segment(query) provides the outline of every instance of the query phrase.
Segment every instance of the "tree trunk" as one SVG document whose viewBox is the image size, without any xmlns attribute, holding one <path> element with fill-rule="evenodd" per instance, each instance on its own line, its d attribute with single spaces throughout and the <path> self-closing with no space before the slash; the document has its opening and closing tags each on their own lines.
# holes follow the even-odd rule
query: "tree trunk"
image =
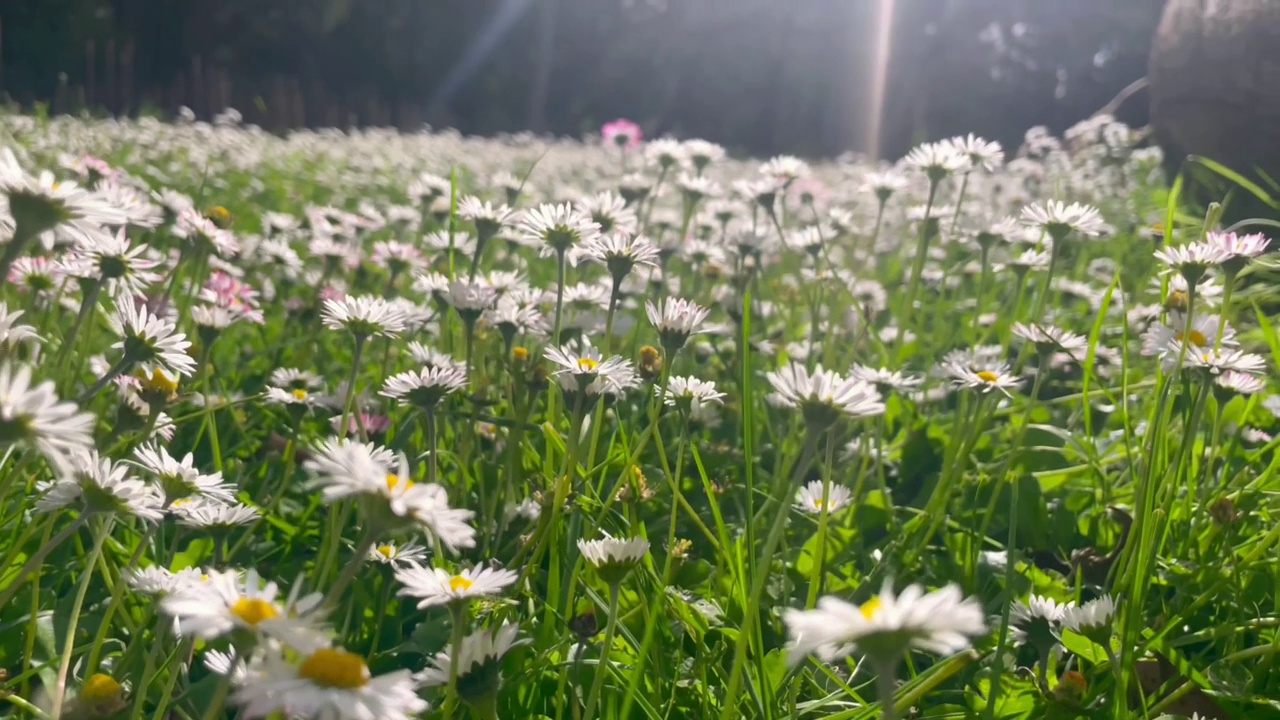
<svg viewBox="0 0 1280 720">
<path fill-rule="evenodd" d="M 1187 154 L 1201 155 L 1256 177 L 1255 169 L 1273 178 L 1280 178 L 1280 4 L 1275 0 L 1169 0 L 1153 48 L 1149 73 L 1153 124 L 1158 138 L 1177 163 Z"/>
</svg>

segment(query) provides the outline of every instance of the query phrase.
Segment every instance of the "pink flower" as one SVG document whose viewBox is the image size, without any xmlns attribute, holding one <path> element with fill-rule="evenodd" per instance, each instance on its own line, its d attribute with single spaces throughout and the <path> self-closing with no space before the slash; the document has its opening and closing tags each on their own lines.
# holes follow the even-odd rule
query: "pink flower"
<svg viewBox="0 0 1280 720">
<path fill-rule="evenodd" d="M 620 118 L 604 124 L 601 131 L 602 137 L 605 143 L 628 149 L 633 149 L 639 146 L 643 138 L 643 133 L 638 125 L 631 120 Z"/>
<path fill-rule="evenodd" d="M 228 274 L 215 270 L 210 276 L 200 294 L 201 300 L 229 310 L 250 322 L 262 324 L 264 319 L 259 303 L 259 295 L 257 290 Z"/>
</svg>

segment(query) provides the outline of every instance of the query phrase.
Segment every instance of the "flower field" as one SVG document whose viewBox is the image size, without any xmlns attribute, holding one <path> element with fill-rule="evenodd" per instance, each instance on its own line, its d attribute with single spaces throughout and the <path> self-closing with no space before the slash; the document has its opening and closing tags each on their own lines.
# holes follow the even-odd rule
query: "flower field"
<svg viewBox="0 0 1280 720">
<path fill-rule="evenodd" d="M 445 719 L 960 718 L 1007 719 L 1280 718 L 1280 542 L 1275 363 L 1280 358 L 1268 217 L 1233 223 L 1220 204 L 1197 205 L 1183 175 L 1171 182 L 1143 135 L 1101 115 L 1057 137 L 1037 128 L 1015 149 L 970 136 L 919 146 L 898 163 L 731 158 L 713 142 L 644 138 L 632 122 L 612 121 L 591 142 L 373 130 L 267 134 L 226 112 L 211 123 L 0 116 L 0 716 L 46 720 Z M 1279 208 L 1263 187 L 1233 188 Z"/>
</svg>

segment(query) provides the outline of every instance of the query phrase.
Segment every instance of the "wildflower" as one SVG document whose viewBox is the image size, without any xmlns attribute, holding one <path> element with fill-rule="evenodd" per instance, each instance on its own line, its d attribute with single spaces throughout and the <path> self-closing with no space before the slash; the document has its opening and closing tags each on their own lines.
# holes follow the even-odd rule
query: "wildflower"
<svg viewBox="0 0 1280 720">
<path fill-rule="evenodd" d="M 667 385 L 664 396 L 664 401 L 666 405 L 679 408 L 686 412 L 698 411 L 705 406 L 713 404 L 721 404 L 725 395 L 717 390 L 714 381 L 705 381 L 695 377 L 681 376 L 676 376 L 668 379 Z"/>
<path fill-rule="evenodd" d="M 881 204 L 885 203 L 897 192 L 906 188 L 909 184 L 907 179 L 901 174 L 893 170 L 879 170 L 867 174 L 863 181 L 863 190 L 873 192 Z"/>
<path fill-rule="evenodd" d="M 1034 344 L 1039 352 L 1046 353 L 1061 351 L 1077 359 L 1081 359 L 1085 356 L 1089 343 L 1088 339 L 1083 336 L 1050 325 L 1038 324 L 1026 324 L 1017 321 L 1012 327 L 1012 333 Z"/>
<path fill-rule="evenodd" d="M 21 309 L 9 313 L 7 303 L 0 302 L 0 349 L 12 349 L 24 342 L 40 342 L 41 340 L 32 327 L 16 322 L 24 313 Z"/>
<path fill-rule="evenodd" d="M 624 118 L 618 118 L 603 125 L 601 129 L 601 136 L 604 143 L 623 149 L 633 149 L 640 146 L 643 137 L 643 133 L 638 125 L 632 121 Z"/>
<path fill-rule="evenodd" d="M 975 366 L 970 364 L 959 362 L 943 363 L 940 369 L 944 374 L 949 375 L 957 386 L 978 390 L 985 393 L 995 389 L 1007 395 L 1009 390 L 1018 388 L 1023 383 L 1021 379 L 1011 374 L 1009 366 L 1005 363 L 988 363 Z"/>
<path fill-rule="evenodd" d="M 611 233 L 597 236 L 583 243 L 578 250 L 578 255 L 593 261 L 606 267 L 615 284 L 619 283 L 637 266 L 656 268 L 660 250 L 644 235 L 631 235 L 623 233 Z"/>
<path fill-rule="evenodd" d="M 66 233 L 75 240 L 91 238 L 100 233 L 104 225 L 123 225 L 128 217 L 98 194 L 69 181 L 57 181 L 51 173 L 43 171 L 36 175 L 29 175 L 20 167 L 12 151 L 6 148 L 0 155 L 0 194 L 7 202 L 8 214 L 12 215 L 18 233 L 9 242 L 23 242 L 51 230 Z M 14 258 L 19 252 L 12 252 Z"/>
<path fill-rule="evenodd" d="M 1202 370 L 1214 376 L 1230 371 L 1251 374 L 1262 374 L 1266 368 L 1266 360 L 1258 355 L 1224 347 L 1205 351 L 1196 351 L 1189 348 L 1184 360 L 1184 367 Z M 1180 343 L 1174 342 L 1170 349 L 1170 354 L 1177 354 L 1181 352 Z"/>
<path fill-rule="evenodd" d="M 137 568 L 127 569 L 124 574 L 125 581 L 132 589 L 147 595 L 164 596 L 176 591 L 201 582 L 201 576 L 205 573 L 197 568 L 188 568 L 174 572 L 160 566 L 152 566 L 144 568 Z"/>
<path fill-rule="evenodd" d="M 922 377 L 884 368 L 875 368 L 865 365 L 855 364 L 851 367 L 849 375 L 852 379 L 861 381 L 875 386 L 882 396 L 886 396 L 893 392 L 906 393 L 914 390 L 922 384 L 924 379 Z"/>
<path fill-rule="evenodd" d="M 971 169 L 982 169 L 989 172 L 995 170 L 1003 163 L 1004 153 L 1001 145 L 997 142 L 985 140 L 971 133 L 966 136 L 959 136 L 946 141 L 950 146 L 968 160 Z"/>
<path fill-rule="evenodd" d="M 466 196 L 458 201 L 457 212 L 458 217 L 472 222 L 476 225 L 477 239 L 477 251 L 482 248 L 484 243 L 503 229 L 508 221 L 513 216 L 514 211 L 506 205 L 495 206 L 474 196 Z"/>
<path fill-rule="evenodd" d="M 1177 364 L 1182 344 L 1187 344 L 1188 352 L 1193 353 L 1217 347 L 1233 348 L 1238 346 L 1234 329 L 1222 323 L 1219 316 L 1210 314 L 1196 315 L 1188 328 L 1186 313 L 1172 310 L 1168 315 L 1168 322 L 1153 322 L 1142 335 L 1141 354 L 1145 356 L 1159 356 L 1166 372 L 1171 372 Z"/>
<path fill-rule="evenodd" d="M 224 482 L 221 473 L 204 474 L 194 467 L 193 454 L 188 452 L 180 462 L 169 455 L 165 449 L 156 444 L 141 446 L 134 451 L 134 459 L 131 464 L 154 476 L 158 481 L 167 506 L 176 500 L 194 497 L 212 499 L 226 504 L 233 501 L 235 487 Z"/>
<path fill-rule="evenodd" d="M 263 399 L 265 403 L 273 405 L 282 405 L 288 408 L 302 412 L 318 403 L 318 397 L 302 388 L 285 389 L 278 387 L 271 386 L 266 388 Z"/>
<path fill-rule="evenodd" d="M 130 242 L 125 236 L 125 229 L 120 229 L 116 235 L 100 233 L 80 242 L 76 252 L 62 262 L 62 270 L 68 276 L 103 282 L 108 294 L 113 297 L 122 293 L 133 296 L 143 295 L 148 287 L 160 281 L 161 275 L 152 270 L 160 263 L 145 256 L 149 249 L 146 245 L 131 246 Z"/>
<path fill-rule="evenodd" d="M 500 570 L 484 566 L 477 566 L 456 574 L 437 568 L 429 568 L 414 565 L 396 570 L 396 578 L 403 586 L 397 595 L 418 598 L 418 609 L 448 604 L 462 603 L 472 599 L 494 596 L 516 581 L 516 574 L 508 570 Z"/>
<path fill-rule="evenodd" d="M 1210 268 L 1215 267 L 1226 261 L 1230 256 L 1220 247 L 1206 243 L 1195 243 L 1186 245 L 1163 248 L 1155 252 L 1156 259 L 1166 264 L 1169 271 L 1174 271 L 1182 275 L 1190 287 L 1194 287 Z"/>
<path fill-rule="evenodd" d="M 967 157 L 956 149 L 952 144 L 942 142 L 940 143 L 926 143 L 913 148 L 903 160 L 903 164 L 907 167 L 924 172 L 932 184 L 936 184 L 952 174 L 965 170 L 970 165 Z"/>
<path fill-rule="evenodd" d="M 388 378 L 380 395 L 394 399 L 405 405 L 410 405 L 430 413 L 442 399 L 467 386 L 467 378 L 464 372 L 456 368 L 434 368 L 403 372 Z"/>
<path fill-rule="evenodd" d="M 1050 252 L 1034 250 L 1025 250 L 1016 257 L 1008 262 L 1008 267 L 1012 268 L 1019 277 L 1024 277 L 1030 270 L 1041 270 L 1047 268 L 1050 263 L 1051 257 Z"/>
<path fill-rule="evenodd" d="M 601 233 L 619 233 L 634 235 L 639 231 L 639 221 L 635 211 L 628 207 L 624 198 L 610 191 L 600 193 L 582 198 L 575 204 L 578 210 L 589 217 L 598 227 Z"/>
<path fill-rule="evenodd" d="M 357 338 L 380 337 L 396 337 L 405 327 L 405 318 L 403 312 L 396 306 L 383 298 L 366 295 L 345 297 L 339 300 L 331 299 L 325 300 L 321 311 L 323 326 L 335 330 L 347 330 Z"/>
<path fill-rule="evenodd" d="M 700 139 L 694 139 L 683 142 L 683 148 L 690 161 L 698 172 L 702 171 L 713 162 L 719 161 L 725 157 L 726 153 L 725 149 L 720 145 Z"/>
<path fill-rule="evenodd" d="M 691 335 L 701 332 L 703 324 L 709 314 L 709 310 L 693 302 L 683 299 L 664 298 L 658 301 L 656 305 L 646 300 L 646 314 L 650 322 L 658 332 L 660 343 L 669 356 L 674 356 L 685 344 Z"/>
<path fill-rule="evenodd" d="M 385 543 L 370 548 L 368 555 L 369 560 L 378 563 L 398 567 L 408 564 L 417 564 L 426 559 L 427 550 L 421 546 L 414 543 L 409 543 L 398 545 L 391 543 Z"/>
<path fill-rule="evenodd" d="M 1258 234 L 1239 235 L 1235 233 L 1211 231 L 1207 234 L 1203 243 L 1211 248 L 1216 256 L 1221 254 L 1224 258 L 1220 263 L 1228 277 L 1234 277 L 1253 259 L 1261 255 L 1268 249 L 1269 241 L 1265 236 Z"/>
<path fill-rule="evenodd" d="M 887 583 L 880 593 L 861 605 L 856 605 L 831 596 L 821 597 L 815 610 L 787 610 L 783 617 L 790 641 L 788 650 L 791 663 L 796 663 L 812 652 L 824 661 L 837 660 L 855 651 L 873 658 L 880 666 L 895 662 L 910 648 L 947 655 L 969 647 L 971 638 L 987 632 L 981 605 L 972 599 L 964 599 L 957 585 L 948 585 L 941 589 L 927 593 L 918 585 L 910 585 L 897 596 Z"/>
<path fill-rule="evenodd" d="M 456 673 L 458 694 L 471 706 L 481 706 L 492 701 L 499 691 L 501 683 L 500 660 L 517 644 L 518 626 L 504 623 L 498 630 L 481 630 L 463 637 L 460 647 L 447 649 L 431 658 L 427 667 L 414 677 L 419 684 L 427 687 L 447 685 Z"/>
<path fill-rule="evenodd" d="M 606 535 L 603 539 L 588 541 L 578 540 L 577 545 L 585 561 L 593 567 L 600 578 L 611 587 L 618 586 L 649 551 L 649 541 L 643 538 L 618 539 Z"/>
<path fill-rule="evenodd" d="M 1010 623 L 1014 632 L 1015 644 L 1029 644 L 1040 652 L 1042 658 L 1047 658 L 1048 654 L 1057 643 L 1057 634 L 1065 613 L 1074 607 L 1073 603 L 1059 603 L 1053 599 L 1032 594 L 1026 602 L 1014 602 L 1010 609 Z"/>
<path fill-rule="evenodd" d="M 1108 227 L 1096 208 L 1075 202 L 1069 205 L 1055 200 L 1048 200 L 1041 204 L 1030 205 L 1023 208 L 1020 218 L 1023 224 L 1041 229 L 1057 242 L 1062 241 L 1072 232 L 1091 237 L 1102 234 Z"/>
<path fill-rule="evenodd" d="M 52 382 L 45 381 L 33 386 L 30 366 L 0 365 L 0 447 L 23 446 L 40 453 L 56 468 L 65 468 L 71 456 L 87 452 L 91 446 L 91 434 L 95 421 L 92 415 L 80 412 L 75 404 L 57 400 Z"/>
<path fill-rule="evenodd" d="M 859 380 L 845 378 L 836 373 L 827 371 L 819 364 L 811 374 L 803 365 L 792 363 L 766 375 L 774 390 L 771 398 L 779 405 L 800 409 L 812 433 L 817 432 L 831 426 L 840 417 L 866 417 L 882 414 L 886 408 L 875 388 Z"/>
<path fill-rule="evenodd" d="M 135 364 L 150 376 L 157 367 L 173 375 L 192 374 L 196 368 L 196 361 L 186 353 L 191 344 L 183 333 L 177 332 L 174 322 L 152 314 L 145 306 L 136 304 L 132 297 L 124 296 L 117 299 L 115 311 L 110 320 L 111 325 L 120 339 L 110 347 L 123 352 L 122 364 Z"/>
<path fill-rule="evenodd" d="M 243 708 L 244 715 L 250 719 L 277 715 L 314 720 L 410 720 L 425 712 L 428 704 L 416 694 L 410 670 L 399 670 L 373 677 L 363 657 L 337 648 L 314 648 L 298 661 L 291 661 L 276 649 L 269 650 L 264 658 L 249 665 L 244 679 L 230 699 Z"/>
<path fill-rule="evenodd" d="M 554 253 L 562 255 L 572 248 L 589 241 L 601 232 L 601 226 L 591 218 L 590 214 L 580 211 L 568 203 L 559 205 L 551 204 L 539 205 L 524 212 L 518 225 L 518 231 L 523 238 L 539 246 L 543 255 Z"/>
<path fill-rule="evenodd" d="M 666 171 L 673 167 L 681 165 L 689 158 L 686 146 L 679 141 L 667 138 L 653 139 L 644 145 L 644 157 L 650 162 L 657 165 L 662 171 Z"/>
<path fill-rule="evenodd" d="M 319 593 L 298 598 L 295 591 L 282 602 L 277 599 L 279 590 L 274 582 L 261 583 L 257 571 L 250 569 L 243 576 L 237 571 L 210 571 L 208 581 L 195 586 L 179 589 L 161 600 L 161 611 L 175 618 L 179 634 L 211 639 L 235 632 L 244 632 L 277 640 L 300 652 L 308 652 L 327 646 L 327 641 L 313 617 L 321 601 Z"/>
<path fill-rule="evenodd" d="M 455 310 L 465 323 L 472 324 L 487 310 L 494 306 L 497 301 L 497 290 L 482 281 L 471 282 L 464 280 L 457 280 L 450 285 L 447 298 L 448 304 Z"/>
<path fill-rule="evenodd" d="M 785 155 L 780 155 L 774 157 L 762 164 L 759 170 L 762 175 L 769 177 L 785 186 L 800 178 L 808 176 L 811 171 L 807 163 L 793 156 Z"/>
<path fill-rule="evenodd" d="M 1062 609 L 1061 622 L 1064 627 L 1084 636 L 1105 647 L 1109 647 L 1112 629 L 1112 623 L 1116 608 L 1111 596 L 1105 595 L 1079 606 L 1069 606 Z"/>
<path fill-rule="evenodd" d="M 1244 395 L 1251 395 L 1263 392 L 1266 388 L 1266 381 L 1256 376 L 1233 370 L 1227 370 L 1215 378 L 1215 384 L 1221 389 L 1233 394 Z"/>
<path fill-rule="evenodd" d="M 178 524 L 192 528 L 199 528 L 205 531 L 226 530 L 256 522 L 260 519 L 260 511 L 255 507 L 238 503 L 227 503 L 205 500 L 188 500 L 175 501 L 171 507 L 171 513 L 176 516 Z"/>
<path fill-rule="evenodd" d="M 585 388 L 600 377 L 608 378 L 623 370 L 627 363 L 617 355 L 604 360 L 599 350 L 589 345 L 580 348 L 572 343 L 556 347 L 548 347 L 545 352 L 545 357 L 559 367 L 554 373 L 557 376 L 565 376 L 574 379 L 580 388 Z"/>
<path fill-rule="evenodd" d="M 852 492 L 845 486 L 825 483 L 821 481 L 812 481 L 798 488 L 795 499 L 795 507 L 807 513 L 818 514 L 822 512 L 833 513 L 849 505 L 852 500 Z"/>
<path fill-rule="evenodd" d="M 34 508 L 36 512 L 47 513 L 73 506 L 82 513 L 116 513 L 135 516 L 144 520 L 158 521 L 161 517 L 160 507 L 163 500 L 156 491 L 130 475 L 128 467 L 98 454 L 95 449 L 71 457 L 66 477 L 36 485 L 41 496 L 36 502 Z"/>
</svg>

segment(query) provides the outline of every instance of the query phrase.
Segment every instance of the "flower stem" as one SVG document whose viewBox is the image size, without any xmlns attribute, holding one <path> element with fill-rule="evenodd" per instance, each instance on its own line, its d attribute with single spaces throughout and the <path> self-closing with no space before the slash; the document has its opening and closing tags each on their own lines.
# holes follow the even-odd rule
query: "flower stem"
<svg viewBox="0 0 1280 720">
<path fill-rule="evenodd" d="M 450 651 L 449 684 L 442 717 L 447 718 L 452 718 L 456 717 L 454 712 L 459 701 L 458 681 L 461 650 L 465 635 L 465 624 L 467 613 L 467 608 L 464 602 L 455 602 L 449 605 L 452 626 L 451 630 Z"/>
<path fill-rule="evenodd" d="M 113 520 L 108 518 L 96 530 L 93 548 L 84 563 L 78 590 L 68 615 L 69 619 L 55 687 L 50 690 L 53 694 L 52 708 L 49 714 L 52 720 L 57 720 L 61 717 L 66 693 L 66 686 L 75 646 L 76 632 L 84 602 L 97 563 L 110 530 Z"/>
<path fill-rule="evenodd" d="M 615 583 L 610 585 L 609 616 L 600 659 L 597 665 L 596 671 L 583 716 L 583 720 L 591 720 L 595 717 L 594 713 L 603 685 L 604 677 L 608 673 L 609 663 L 609 657 L 616 631 L 617 625 L 619 598 L 619 585 Z"/>
<path fill-rule="evenodd" d="M 345 437 L 348 433 L 348 424 L 355 397 L 355 386 L 361 358 L 366 340 L 364 335 L 355 335 L 355 347 L 353 355 L 351 372 L 349 376 L 346 395 L 343 405 L 343 413 L 339 429 L 339 437 Z"/>
</svg>

